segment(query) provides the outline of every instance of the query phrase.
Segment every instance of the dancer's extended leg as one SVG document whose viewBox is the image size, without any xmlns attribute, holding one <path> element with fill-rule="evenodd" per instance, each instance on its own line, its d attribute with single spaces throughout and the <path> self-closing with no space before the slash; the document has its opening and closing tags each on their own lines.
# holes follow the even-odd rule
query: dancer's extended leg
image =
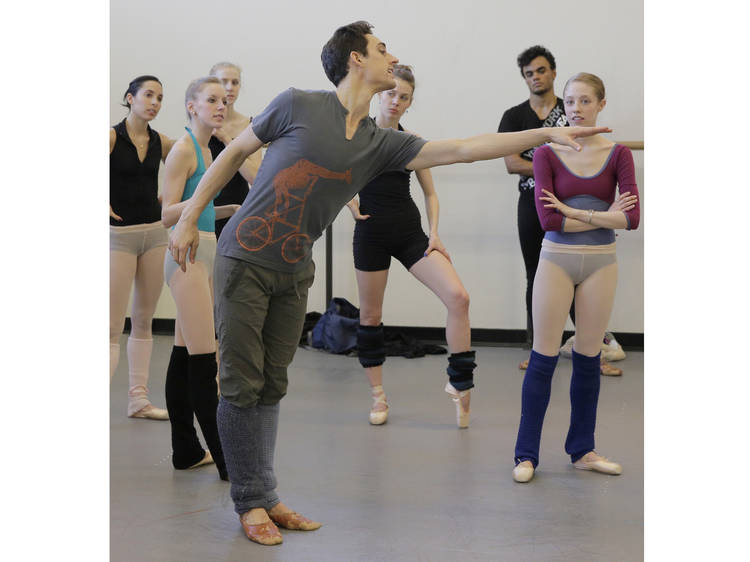
<svg viewBox="0 0 750 562">
<path fill-rule="evenodd" d="M 458 426 L 462 428 L 469 426 L 470 406 L 470 390 L 473 386 L 473 371 L 476 366 L 474 352 L 470 350 L 469 296 L 451 262 L 440 252 L 432 251 L 429 255 L 421 259 L 408 270 L 421 282 L 433 291 L 447 308 L 446 337 L 450 353 L 448 369 L 449 381 L 445 388 L 456 404 Z"/>
</svg>

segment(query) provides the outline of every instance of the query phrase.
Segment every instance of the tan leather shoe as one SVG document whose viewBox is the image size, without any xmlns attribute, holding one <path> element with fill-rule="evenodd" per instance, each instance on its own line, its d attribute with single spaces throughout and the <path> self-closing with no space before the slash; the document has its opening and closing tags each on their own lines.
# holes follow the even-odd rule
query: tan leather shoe
<svg viewBox="0 0 750 562">
<path fill-rule="evenodd" d="M 609 363 L 603 359 L 601 359 L 600 364 L 600 369 L 601 375 L 608 376 L 620 376 L 624 373 L 622 369 L 614 366 Z"/>
<path fill-rule="evenodd" d="M 251 524 L 246 521 L 246 516 L 249 511 L 239 517 L 244 531 L 248 539 L 254 542 L 264 545 L 275 545 L 283 542 L 283 538 L 273 521 L 270 520 L 260 524 Z"/>
<path fill-rule="evenodd" d="M 293 511 L 282 513 L 276 515 L 269 513 L 269 516 L 273 522 L 283 528 L 291 530 L 313 531 L 321 527 L 322 524 L 305 517 L 300 514 Z"/>
</svg>

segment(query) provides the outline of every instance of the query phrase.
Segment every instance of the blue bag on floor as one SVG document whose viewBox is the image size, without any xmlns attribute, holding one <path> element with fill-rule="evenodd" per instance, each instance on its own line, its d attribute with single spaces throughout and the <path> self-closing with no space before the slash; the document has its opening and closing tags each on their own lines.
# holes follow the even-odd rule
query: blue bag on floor
<svg viewBox="0 0 750 562">
<path fill-rule="evenodd" d="M 357 346 L 357 331 L 359 324 L 359 309 L 343 298 L 333 297 L 326 311 L 313 328 L 312 333 L 312 346 L 319 349 L 324 349 L 333 353 L 346 353 Z"/>
</svg>

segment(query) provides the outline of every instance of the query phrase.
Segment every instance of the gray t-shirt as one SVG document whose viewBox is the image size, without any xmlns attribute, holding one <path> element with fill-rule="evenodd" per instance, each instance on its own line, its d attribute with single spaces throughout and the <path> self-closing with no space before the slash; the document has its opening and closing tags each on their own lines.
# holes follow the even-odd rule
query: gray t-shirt
<svg viewBox="0 0 750 562">
<path fill-rule="evenodd" d="M 363 119 L 351 140 L 345 138 L 347 109 L 341 104 L 334 91 L 306 91 L 290 88 L 276 97 L 262 113 L 254 118 L 251 126 L 256 136 L 265 143 L 270 143 L 251 189 L 243 204 L 226 225 L 219 240 L 217 251 L 221 255 L 236 258 L 281 272 L 295 272 L 307 266 L 312 258 L 312 244 L 335 218 L 342 207 L 373 178 L 385 172 L 401 170 L 417 155 L 426 141 L 416 136 L 390 129 L 379 128 L 371 117 Z"/>
</svg>

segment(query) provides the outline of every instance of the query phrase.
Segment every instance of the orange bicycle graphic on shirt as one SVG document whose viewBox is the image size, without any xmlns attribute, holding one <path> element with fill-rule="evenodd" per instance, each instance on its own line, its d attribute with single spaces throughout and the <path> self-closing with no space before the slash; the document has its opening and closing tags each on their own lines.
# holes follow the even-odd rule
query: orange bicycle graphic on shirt
<svg viewBox="0 0 750 562">
<path fill-rule="evenodd" d="M 260 216 L 251 216 L 243 219 L 236 230 L 236 239 L 243 248 L 252 252 L 258 251 L 272 244 L 280 242 L 282 258 L 289 263 L 296 263 L 305 256 L 312 243 L 308 235 L 300 232 L 304 209 L 306 201 L 316 183 L 320 178 L 338 180 L 351 184 L 351 169 L 341 172 L 333 172 L 302 158 L 294 164 L 278 172 L 273 181 L 275 200 L 273 206 L 265 211 L 265 218 Z"/>
</svg>

